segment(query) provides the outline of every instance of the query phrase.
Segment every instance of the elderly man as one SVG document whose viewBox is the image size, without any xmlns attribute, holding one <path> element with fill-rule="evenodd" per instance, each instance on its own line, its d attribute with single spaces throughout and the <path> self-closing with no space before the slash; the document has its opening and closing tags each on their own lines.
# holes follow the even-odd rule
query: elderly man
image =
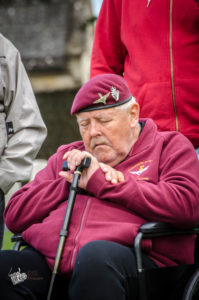
<svg viewBox="0 0 199 300">
<path fill-rule="evenodd" d="M 49 159 L 47 167 L 38 173 L 34 180 L 15 193 L 7 205 L 4 216 L 8 228 L 14 232 L 21 232 L 25 241 L 31 246 L 20 252 L 2 251 L 0 255 L 1 270 L 0 275 L 0 287 L 5 299 L 23 299 L 23 294 L 33 295 L 40 299 L 46 298 L 50 277 L 50 270 L 53 266 L 70 188 L 74 170 L 87 155 L 91 158 L 90 167 L 82 172 L 70 223 L 69 234 L 64 249 L 59 271 L 60 277 L 68 283 L 65 299 L 108 300 L 137 299 L 137 285 L 133 241 L 139 226 L 147 221 L 164 221 L 180 227 L 188 227 L 194 225 L 199 219 L 199 165 L 193 146 L 184 136 L 176 132 L 158 132 L 155 124 L 149 119 L 139 120 L 139 106 L 131 95 L 124 79 L 118 75 L 108 74 L 97 76 L 85 84 L 79 91 L 74 100 L 71 113 L 76 116 L 82 140 L 63 146 Z M 193 262 L 194 236 L 158 238 L 153 241 L 147 240 L 142 244 L 144 265 L 149 268 L 156 268 L 160 266 L 169 266 Z M 61 171 L 64 159 L 68 161 L 69 171 Z"/>
</svg>

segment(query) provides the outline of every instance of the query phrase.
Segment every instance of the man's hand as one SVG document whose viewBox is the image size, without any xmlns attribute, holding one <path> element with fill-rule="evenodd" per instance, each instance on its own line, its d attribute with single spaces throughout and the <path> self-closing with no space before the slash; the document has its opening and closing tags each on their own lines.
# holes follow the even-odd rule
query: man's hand
<svg viewBox="0 0 199 300">
<path fill-rule="evenodd" d="M 88 169 L 84 169 L 81 175 L 79 182 L 79 187 L 83 189 L 86 189 L 87 183 L 90 178 L 97 169 L 101 168 L 105 175 L 105 179 L 113 184 L 116 184 L 124 181 L 124 176 L 121 172 L 116 170 L 108 165 L 103 163 L 99 163 L 96 158 L 89 153 L 89 152 L 77 150 L 78 149 L 73 149 L 73 150 L 66 152 L 63 157 L 64 160 L 67 160 L 69 170 L 73 171 L 74 172 L 76 168 L 77 167 L 81 164 L 82 160 L 86 157 L 90 157 L 91 161 L 90 165 Z M 66 171 L 62 171 L 58 174 L 67 180 L 66 181 L 72 183 L 73 178 L 73 174 L 70 173 L 72 172 Z"/>
<path fill-rule="evenodd" d="M 81 164 L 82 160 L 86 157 L 90 157 L 91 158 L 91 162 L 89 167 L 88 169 L 84 169 L 81 175 L 79 182 L 79 187 L 83 189 L 86 189 L 87 183 L 90 178 L 93 174 L 99 167 L 99 164 L 96 158 L 89 153 L 89 152 L 77 150 L 78 149 L 73 149 L 73 150 L 66 152 L 63 157 L 64 160 L 67 160 L 69 170 L 74 171 L 75 171 L 76 167 L 77 167 Z M 73 178 L 73 174 L 72 174 L 68 171 L 62 171 L 58 174 L 67 180 L 66 181 L 72 183 Z"/>
<path fill-rule="evenodd" d="M 117 184 L 117 183 L 125 181 L 124 180 L 124 176 L 122 172 L 118 171 L 111 167 L 106 164 L 102 163 L 99 163 L 99 165 L 101 169 L 104 173 L 105 174 L 105 178 L 108 182 L 109 181 L 113 184 Z"/>
</svg>

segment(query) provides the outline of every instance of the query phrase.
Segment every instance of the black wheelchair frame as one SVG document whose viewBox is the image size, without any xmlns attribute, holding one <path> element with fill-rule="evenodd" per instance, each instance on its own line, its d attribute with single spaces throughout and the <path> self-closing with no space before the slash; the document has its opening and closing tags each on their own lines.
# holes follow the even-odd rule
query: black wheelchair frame
<svg viewBox="0 0 199 300">
<path fill-rule="evenodd" d="M 139 300 L 199 300 L 199 223 L 193 228 L 185 229 L 181 229 L 175 228 L 167 223 L 155 222 L 150 222 L 144 224 L 140 227 L 137 235 L 134 241 L 134 246 L 136 257 L 138 277 L 139 279 Z M 143 268 L 142 261 L 141 240 L 143 239 L 167 236 L 186 235 L 190 234 L 196 234 L 197 236 L 195 245 L 194 264 L 160 268 L 156 269 L 146 270 Z"/>
<path fill-rule="evenodd" d="M 186 229 L 177 229 L 166 223 L 156 222 L 149 222 L 140 226 L 138 233 L 134 241 L 134 246 L 136 258 L 138 277 L 138 282 L 139 300 L 199 300 L 199 222 L 194 228 Z M 195 260 L 194 264 L 160 268 L 154 269 L 144 269 L 142 263 L 142 256 L 141 243 L 143 239 L 167 236 L 183 235 L 184 234 L 196 234 L 197 236 L 195 248 Z M 26 245 L 20 234 L 15 235 L 10 239 L 14 242 L 13 250 L 19 251 L 21 247 Z"/>
</svg>

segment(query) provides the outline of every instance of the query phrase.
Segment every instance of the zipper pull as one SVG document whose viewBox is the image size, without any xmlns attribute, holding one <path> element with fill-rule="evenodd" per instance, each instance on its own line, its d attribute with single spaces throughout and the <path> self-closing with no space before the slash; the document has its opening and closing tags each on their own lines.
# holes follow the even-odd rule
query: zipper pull
<svg viewBox="0 0 199 300">
<path fill-rule="evenodd" d="M 147 5 L 148 8 L 149 6 L 149 5 L 151 1 L 152 0 L 148 0 Z"/>
</svg>

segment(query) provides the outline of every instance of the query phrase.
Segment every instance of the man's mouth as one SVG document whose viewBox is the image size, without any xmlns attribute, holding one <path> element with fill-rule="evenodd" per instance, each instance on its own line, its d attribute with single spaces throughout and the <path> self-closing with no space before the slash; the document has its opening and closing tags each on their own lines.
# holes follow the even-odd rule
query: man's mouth
<svg viewBox="0 0 199 300">
<path fill-rule="evenodd" d="M 106 144 L 96 144 L 94 147 L 94 149 L 99 148 L 97 147 L 109 146 Z"/>
<path fill-rule="evenodd" d="M 100 147 L 111 146 L 111 145 L 108 140 L 104 139 L 106 138 L 101 139 L 103 138 L 97 139 L 94 138 L 91 140 L 90 147 L 92 150 L 96 149 Z"/>
</svg>

